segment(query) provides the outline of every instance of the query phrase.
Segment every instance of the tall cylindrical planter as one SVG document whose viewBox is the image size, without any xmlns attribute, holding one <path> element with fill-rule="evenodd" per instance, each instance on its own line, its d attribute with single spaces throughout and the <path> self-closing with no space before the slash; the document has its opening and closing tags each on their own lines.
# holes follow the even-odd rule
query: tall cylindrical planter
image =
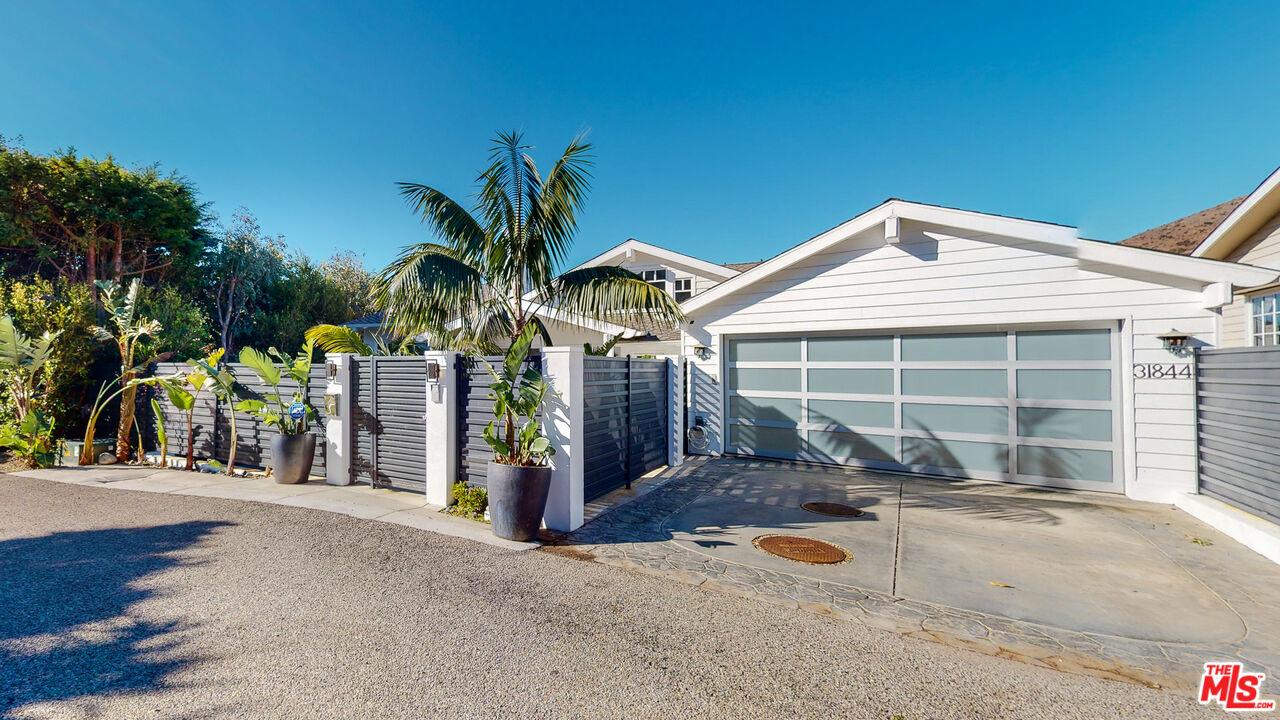
<svg viewBox="0 0 1280 720">
<path fill-rule="evenodd" d="M 315 454 L 316 436 L 308 432 L 294 435 L 278 434 L 271 438 L 271 468 L 276 482 L 282 484 L 297 484 L 307 482 L 309 477 Z"/>
<path fill-rule="evenodd" d="M 490 461 L 487 468 L 489 514 L 494 534 L 505 539 L 528 542 L 535 539 L 540 528 L 548 497 L 552 471 L 551 467 L 529 467 L 502 464 Z"/>
</svg>

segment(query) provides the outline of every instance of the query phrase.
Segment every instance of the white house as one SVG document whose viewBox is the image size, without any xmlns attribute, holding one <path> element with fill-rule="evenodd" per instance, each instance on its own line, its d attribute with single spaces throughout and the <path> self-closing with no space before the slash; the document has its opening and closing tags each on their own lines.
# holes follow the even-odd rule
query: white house
<svg viewBox="0 0 1280 720">
<path fill-rule="evenodd" d="M 1210 252 L 1190 257 L 1082 239 L 1075 228 L 892 199 L 814 238 L 690 297 L 682 304 L 689 319 L 682 332 L 683 353 L 691 359 L 689 385 L 690 421 L 706 431 L 694 452 L 787 458 L 1127 494 L 1138 499 L 1167 502 L 1196 489 L 1195 397 L 1190 357 L 1167 344 L 1217 346 L 1227 334 L 1223 313 L 1236 305 L 1235 289 L 1267 287 L 1280 280 L 1279 270 L 1213 259 Z"/>
</svg>

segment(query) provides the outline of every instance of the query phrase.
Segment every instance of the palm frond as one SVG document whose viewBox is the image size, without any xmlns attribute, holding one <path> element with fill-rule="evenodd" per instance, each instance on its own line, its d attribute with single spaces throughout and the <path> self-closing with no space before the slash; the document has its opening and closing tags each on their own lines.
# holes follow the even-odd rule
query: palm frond
<svg viewBox="0 0 1280 720">
<path fill-rule="evenodd" d="M 325 352 L 334 353 L 350 353 L 367 356 L 374 354 L 374 349 L 364 342 L 359 332 L 347 327 L 328 324 L 321 324 L 309 328 L 304 334 L 305 339 Z"/>
<path fill-rule="evenodd" d="M 466 315 L 479 302 L 482 280 L 482 272 L 459 256 L 452 248 L 432 243 L 421 243 L 406 248 L 375 280 L 371 293 L 373 305 L 384 312 L 383 328 L 397 335 L 415 335 L 426 329 L 444 324 L 455 318 Z"/>
<path fill-rule="evenodd" d="M 544 247 L 548 262 L 547 274 L 536 282 L 536 287 L 544 287 L 554 267 L 565 260 L 577 228 L 577 216 L 590 189 L 591 169 L 595 163 L 591 143 L 587 142 L 585 132 L 574 137 L 566 149 L 547 175 L 537 198 L 531 198 L 529 225 L 529 235 L 538 237 Z M 531 172 L 536 175 L 536 169 L 530 168 Z"/>
<path fill-rule="evenodd" d="M 3 314 L 0 318 L 0 368 L 11 369 L 16 369 L 23 365 L 31 355 L 32 349 L 30 342 L 17 328 L 11 317 Z"/>
<path fill-rule="evenodd" d="M 401 195 L 412 210 L 421 217 L 423 223 L 428 225 L 436 235 L 460 257 L 469 259 L 473 263 L 486 256 L 487 248 L 486 234 L 478 221 L 464 208 L 446 195 L 428 186 L 416 183 L 400 182 L 399 186 Z"/>
<path fill-rule="evenodd" d="M 684 319 L 684 315 L 676 301 L 665 291 L 647 283 L 639 276 L 623 268 L 602 266 L 576 269 L 563 274 L 552 281 L 547 304 L 557 309 L 588 318 L 610 322 L 630 327 L 663 328 L 676 328 Z"/>
</svg>

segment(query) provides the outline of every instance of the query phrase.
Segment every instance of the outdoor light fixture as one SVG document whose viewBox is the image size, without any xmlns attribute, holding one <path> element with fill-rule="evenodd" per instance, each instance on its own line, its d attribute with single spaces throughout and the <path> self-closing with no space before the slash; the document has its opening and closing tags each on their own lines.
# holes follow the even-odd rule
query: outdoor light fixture
<svg viewBox="0 0 1280 720">
<path fill-rule="evenodd" d="M 704 345 L 698 345 L 694 347 L 694 355 L 700 360 L 705 361 L 709 359 L 711 354 L 711 348 Z"/>
<path fill-rule="evenodd" d="M 1189 336 L 1172 328 L 1170 331 L 1157 337 L 1161 341 L 1164 348 L 1174 354 L 1179 356 L 1185 353 L 1187 349 L 1187 343 Z"/>
<path fill-rule="evenodd" d="M 338 369 L 337 364 L 331 360 L 326 360 L 325 367 L 326 379 L 331 381 L 337 378 Z"/>
</svg>

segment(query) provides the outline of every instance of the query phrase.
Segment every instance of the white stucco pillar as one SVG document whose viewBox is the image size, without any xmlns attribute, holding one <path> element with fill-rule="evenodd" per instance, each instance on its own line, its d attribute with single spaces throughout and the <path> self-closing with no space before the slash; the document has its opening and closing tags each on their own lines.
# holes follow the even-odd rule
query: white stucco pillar
<svg viewBox="0 0 1280 720">
<path fill-rule="evenodd" d="M 326 370 L 325 407 L 326 483 L 333 485 L 349 485 L 351 481 L 350 467 L 352 451 L 351 442 L 351 412 L 354 390 L 351 386 L 351 354 L 330 353 L 326 355 Z"/>
<path fill-rule="evenodd" d="M 458 442 L 459 435 L 458 420 L 458 386 L 456 366 L 459 361 L 459 352 L 429 351 L 424 354 L 428 365 L 428 379 L 426 384 L 425 441 L 424 453 L 426 502 L 431 505 L 446 506 L 452 502 L 452 486 L 457 476 Z M 435 363 L 434 371 L 430 363 Z"/>
<path fill-rule="evenodd" d="M 583 439 L 584 414 L 583 401 L 584 359 L 583 348 L 579 346 L 543 348 L 542 353 L 544 375 L 553 393 L 549 393 L 543 412 L 543 425 L 552 446 L 556 452 L 552 459 L 553 471 L 549 497 L 544 517 L 545 527 L 560 531 L 572 531 L 584 523 L 584 456 Z"/>
<path fill-rule="evenodd" d="M 685 362 L 683 355 L 666 359 L 668 378 L 667 388 L 668 424 L 669 432 L 667 441 L 668 445 L 668 466 L 675 467 L 683 464 L 684 454 L 683 441 L 685 430 L 684 426 L 685 410 L 684 372 Z"/>
</svg>

